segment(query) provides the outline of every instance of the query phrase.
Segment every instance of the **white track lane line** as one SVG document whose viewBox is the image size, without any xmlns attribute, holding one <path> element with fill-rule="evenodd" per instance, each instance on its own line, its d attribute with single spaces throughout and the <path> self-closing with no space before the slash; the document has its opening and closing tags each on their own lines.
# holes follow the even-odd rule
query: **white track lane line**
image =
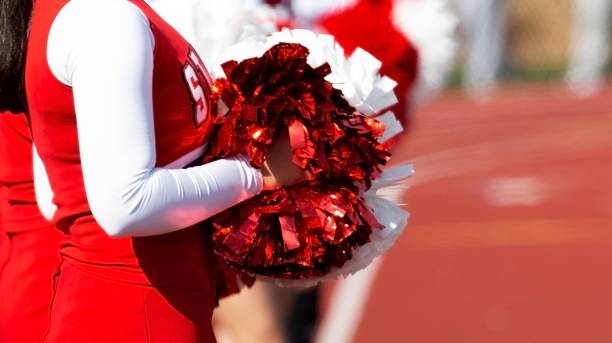
<svg viewBox="0 0 612 343">
<path fill-rule="evenodd" d="M 328 311 L 324 316 L 317 331 L 315 339 L 315 343 L 350 343 L 354 336 L 360 323 L 365 306 L 369 297 L 371 287 L 382 263 L 383 258 L 379 257 L 369 266 L 365 269 L 345 279 L 340 280 L 332 292 L 329 305 Z"/>
</svg>

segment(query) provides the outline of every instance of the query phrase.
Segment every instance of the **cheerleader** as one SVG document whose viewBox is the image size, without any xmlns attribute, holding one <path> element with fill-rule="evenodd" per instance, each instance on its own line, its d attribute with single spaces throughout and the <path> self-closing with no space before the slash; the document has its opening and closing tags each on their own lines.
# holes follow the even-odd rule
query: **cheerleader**
<svg viewBox="0 0 612 343">
<path fill-rule="evenodd" d="M 31 11 L 26 0 L 6 0 L 8 13 L 3 13 L 2 39 L 12 43 L 10 54 L 23 54 L 28 24 L 21 26 L 31 16 L 25 66 L 25 85 L 34 142 L 47 171 L 57 209 L 52 220 L 65 235 L 60 246 L 61 264 L 55 285 L 48 329 L 43 342 L 214 342 L 210 319 L 215 300 L 212 251 L 207 228 L 199 223 L 215 214 L 255 195 L 265 188 L 291 184 L 303 178 L 302 172 L 287 161 L 291 153 L 288 142 L 279 141 L 268 155 L 266 172 L 255 169 L 241 156 L 197 165 L 214 126 L 205 96 L 210 92 L 210 78 L 201 60 L 189 44 L 142 0 L 52 0 L 35 2 Z M 23 59 L 14 58 L 0 80 L 15 95 L 22 96 Z"/>
<path fill-rule="evenodd" d="M 37 206 L 33 183 L 32 142 L 24 114 L 1 113 L 0 118 L 0 181 L 0 227 L 3 231 L 0 238 L 0 252 L 3 256 L 0 261 L 0 342 L 40 342 L 47 326 L 49 309 L 52 293 L 52 284 L 53 276 L 59 264 L 59 243 L 61 235 L 41 214 Z"/>
</svg>

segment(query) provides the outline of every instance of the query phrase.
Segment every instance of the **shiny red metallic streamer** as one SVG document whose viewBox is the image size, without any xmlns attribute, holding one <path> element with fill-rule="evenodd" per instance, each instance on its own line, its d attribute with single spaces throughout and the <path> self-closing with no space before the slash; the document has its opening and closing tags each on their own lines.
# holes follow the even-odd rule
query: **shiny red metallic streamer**
<svg viewBox="0 0 612 343">
<path fill-rule="evenodd" d="M 241 62 L 229 61 L 222 66 L 227 77 L 214 83 L 210 103 L 214 113 L 228 108 L 225 114 L 216 118 L 219 126 L 205 158 L 205 162 L 240 154 L 247 155 L 253 166 L 261 167 L 271 144 L 282 130 L 287 130 L 293 154 L 292 162 L 312 174 L 312 179 L 300 184 L 272 191 L 267 191 L 220 214 L 211 219 L 215 252 L 234 268 L 250 273 L 280 278 L 298 279 L 322 276 L 335 267 L 340 267 L 351 258 L 353 249 L 367 243 L 371 232 L 381 227 L 363 199 L 363 192 L 370 187 L 370 182 L 380 174 L 380 167 L 386 163 L 390 156 L 388 149 L 377 141 L 384 131 L 383 124 L 356 111 L 331 84 L 324 79 L 331 71 L 328 64 L 313 69 L 307 63 L 308 49 L 298 44 L 280 43 L 269 49 L 262 57 L 248 59 Z"/>
</svg>

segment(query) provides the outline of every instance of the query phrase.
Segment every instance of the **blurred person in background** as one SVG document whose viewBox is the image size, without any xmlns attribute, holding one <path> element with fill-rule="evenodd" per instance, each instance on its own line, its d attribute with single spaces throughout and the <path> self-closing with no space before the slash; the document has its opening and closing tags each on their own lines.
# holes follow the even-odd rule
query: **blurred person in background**
<svg viewBox="0 0 612 343">
<path fill-rule="evenodd" d="M 37 194 L 34 190 L 33 163 L 41 169 L 42 164 L 33 162 L 33 147 L 26 116 L 22 113 L 17 114 L 6 112 L 0 114 L 0 342 L 27 343 L 40 342 L 47 328 L 49 308 L 52 299 L 53 277 L 60 263 L 59 244 L 62 234 L 44 218 L 39 209 L 36 195 L 50 194 L 49 185 L 37 185 Z M 45 212 L 46 217 L 52 215 L 53 207 L 49 196 L 48 205 L 41 208 L 51 209 Z M 4 101 L 0 101 L 0 107 L 5 105 Z"/>
<path fill-rule="evenodd" d="M 43 217 L 38 207 L 34 184 L 34 158 L 32 139 L 26 117 L 27 107 L 25 99 L 23 77 L 25 54 L 24 50 L 29 19 L 23 15 L 31 10 L 32 3 L 27 1 L 11 2 L 3 0 L 0 6 L 0 204 L 0 342 L 23 343 L 40 342 L 47 328 L 49 310 L 53 289 L 53 276 L 60 262 L 59 249 L 59 242 L 62 237 L 61 233 Z"/>
<path fill-rule="evenodd" d="M 578 95 L 583 96 L 591 95 L 601 86 L 605 69 L 610 53 L 610 20 L 612 16 L 612 0 L 572 0 L 573 20 L 570 65 L 566 76 L 566 80 L 571 89 Z"/>
<path fill-rule="evenodd" d="M 427 100 L 438 91 L 445 86 L 446 79 L 454 63 L 457 49 L 457 44 L 455 35 L 459 20 L 450 8 L 450 0 L 340 0 L 336 1 L 316 0 L 294 0 L 290 2 L 291 12 L 295 15 L 297 23 L 334 36 L 343 47 L 347 53 L 351 53 L 358 47 L 363 48 L 383 63 L 382 73 L 394 79 L 398 84 L 395 90 L 400 102 L 391 109 L 406 128 L 410 126 L 409 118 L 413 107 Z"/>
<path fill-rule="evenodd" d="M 505 40 L 506 0 L 455 0 L 464 33 L 466 57 L 464 77 L 464 85 L 470 94 L 481 99 L 486 99 L 489 93 L 495 85 L 500 70 L 502 66 Z"/>
</svg>

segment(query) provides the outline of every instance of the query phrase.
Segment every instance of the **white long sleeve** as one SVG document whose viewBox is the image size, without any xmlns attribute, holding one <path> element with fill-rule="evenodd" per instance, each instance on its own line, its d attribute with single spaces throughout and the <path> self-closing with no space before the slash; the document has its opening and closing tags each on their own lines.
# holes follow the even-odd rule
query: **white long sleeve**
<svg viewBox="0 0 612 343">
<path fill-rule="evenodd" d="M 73 88 L 83 176 L 88 200 L 94 217 L 110 236 L 147 236 L 167 233 L 188 227 L 257 194 L 262 188 L 262 174 L 242 158 L 219 160 L 205 165 L 186 169 L 173 169 L 155 168 L 155 146 L 152 101 L 152 83 L 154 40 L 147 18 L 135 5 L 126 0 L 71 0 L 59 13 L 50 31 L 47 55 L 51 70 L 58 80 Z"/>
</svg>

